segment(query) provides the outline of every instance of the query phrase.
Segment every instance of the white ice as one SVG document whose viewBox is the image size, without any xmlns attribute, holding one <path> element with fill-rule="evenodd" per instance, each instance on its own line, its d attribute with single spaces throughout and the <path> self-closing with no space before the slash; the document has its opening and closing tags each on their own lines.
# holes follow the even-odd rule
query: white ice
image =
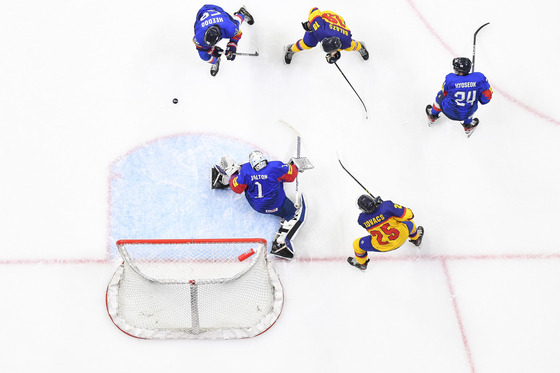
<svg viewBox="0 0 560 373">
<path fill-rule="evenodd" d="M 223 61 L 219 75 L 213 79 L 191 43 L 194 16 L 203 3 L 188 1 L 31 0 L 4 2 L 0 8 L 0 144 L 2 241 L 0 255 L 0 371 L 5 372 L 259 372 L 425 372 L 433 373 L 560 372 L 560 249 L 557 241 L 560 201 L 557 197 L 560 151 L 559 59 L 557 16 L 560 6 L 553 2 L 406 0 L 379 2 L 356 0 L 323 2 L 251 0 L 244 3 L 256 18 L 254 26 L 244 25 L 239 51 L 259 50 L 260 56 Z M 302 135 L 302 152 L 316 167 L 300 176 L 299 185 L 308 203 L 308 219 L 296 239 L 296 260 L 274 262 L 286 290 L 283 314 L 267 333 L 249 340 L 217 341 L 142 341 L 123 334 L 112 324 L 105 310 L 105 289 L 120 259 L 112 252 L 117 228 L 110 205 L 115 166 L 164 139 L 171 159 L 188 169 L 190 159 L 219 159 L 227 149 L 209 142 L 201 154 L 177 147 L 180 142 L 201 135 L 264 150 L 272 157 L 286 161 L 296 152 L 295 137 L 279 120 L 290 122 Z M 355 223 L 358 212 L 354 201 L 364 191 L 338 166 L 337 153 L 351 172 L 372 192 L 411 208 L 427 232 L 421 250 L 408 243 L 394 252 L 374 256 L 365 273 L 346 264 L 353 240 L 367 233 Z M 486 21 L 491 23 L 478 34 L 476 68 L 487 76 L 494 89 L 493 101 L 476 112 L 481 124 L 469 140 L 458 123 L 443 119 L 428 129 L 423 107 L 432 102 L 455 55 L 471 57 L 473 32 Z M 336 67 L 327 64 L 320 49 L 298 53 L 289 67 L 282 62 L 282 48 L 303 36 L 300 24 L 313 6 L 342 14 L 356 39 L 366 42 L 372 56 L 366 63 L 355 53 L 344 53 L 339 65 L 367 106 L 370 118 L 366 120 L 362 105 Z M 163 154 L 159 166 L 146 167 L 155 160 L 146 152 L 138 172 L 159 171 L 150 179 L 182 190 Z M 152 235 L 183 235 L 173 228 L 163 232 L 160 216 L 140 219 Z M 191 218 L 190 199 L 176 204 L 173 217 Z M 204 218 L 224 225 L 233 219 L 210 208 Z M 242 3 L 226 0 L 218 4 L 234 13 Z M 155 207 L 163 198 L 156 192 L 151 202 Z M 244 199 L 230 196 L 230 203 L 241 205 Z M 196 168 L 196 175 L 206 175 L 208 170 Z M 203 236 L 221 233 L 208 229 Z M 257 228 L 248 223 L 247 234 Z M 293 196 L 294 184 L 286 188 Z"/>
</svg>

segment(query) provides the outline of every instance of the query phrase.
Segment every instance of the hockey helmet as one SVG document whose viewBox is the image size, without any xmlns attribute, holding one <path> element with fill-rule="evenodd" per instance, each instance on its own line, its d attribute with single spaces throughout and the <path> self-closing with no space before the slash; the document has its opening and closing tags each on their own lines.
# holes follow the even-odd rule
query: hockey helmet
<svg viewBox="0 0 560 373">
<path fill-rule="evenodd" d="M 469 58 L 463 57 L 458 57 L 453 59 L 452 63 L 453 69 L 456 74 L 466 75 L 470 73 L 471 67 L 471 62 Z"/>
<path fill-rule="evenodd" d="M 375 210 L 383 201 L 380 197 L 373 197 L 370 195 L 364 194 L 359 197 L 357 201 L 357 204 L 360 210 L 361 210 L 365 213 L 373 213 Z"/>
<path fill-rule="evenodd" d="M 222 38 L 222 34 L 221 30 L 218 26 L 214 25 L 210 27 L 205 31 L 203 39 L 204 43 L 208 46 L 213 46 L 218 43 L 221 39 Z"/>
<path fill-rule="evenodd" d="M 268 161 L 264 155 L 261 151 L 256 150 L 252 152 L 251 152 L 249 156 L 249 161 L 252 167 L 255 171 L 259 171 L 267 165 Z"/>
<path fill-rule="evenodd" d="M 336 37 L 329 37 L 324 39 L 321 43 L 324 51 L 324 52 L 329 53 L 339 50 L 342 46 L 342 43 L 340 38 Z"/>
</svg>

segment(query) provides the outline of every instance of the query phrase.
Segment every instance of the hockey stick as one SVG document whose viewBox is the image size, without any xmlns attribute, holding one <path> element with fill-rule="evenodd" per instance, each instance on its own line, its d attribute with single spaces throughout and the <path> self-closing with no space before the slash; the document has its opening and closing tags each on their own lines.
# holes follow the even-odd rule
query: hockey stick
<svg viewBox="0 0 560 373">
<path fill-rule="evenodd" d="M 376 197 L 360 183 L 346 168 L 341 161 L 337 153 L 337 157 L 339 162 L 341 166 L 354 180 L 355 181 L 371 196 L 374 198 Z"/>
<path fill-rule="evenodd" d="M 299 133 L 295 128 L 285 121 L 281 119 L 279 121 L 293 131 L 296 136 L 296 157 L 300 159 L 301 147 L 301 137 Z M 295 191 L 296 189 L 296 202 L 295 207 L 299 209 L 299 194 L 300 196 L 299 187 L 299 174 L 296 178 Z"/>
<path fill-rule="evenodd" d="M 366 119 L 368 119 L 368 112 L 366 106 L 361 98 L 354 88 L 340 68 L 336 62 L 334 62 L 334 64 L 337 68 L 348 83 L 357 96 L 361 102 L 363 106 L 365 111 Z"/>
<path fill-rule="evenodd" d="M 255 53 L 247 53 L 239 52 L 233 53 L 233 55 L 240 56 L 259 56 L 259 55 L 258 51 L 253 52 Z"/>
<path fill-rule="evenodd" d="M 476 38 L 478 33 L 481 29 L 489 24 L 489 22 L 488 22 L 478 28 L 474 34 L 473 43 L 473 49 L 472 68 L 472 72 L 474 72 L 475 66 L 475 61 L 476 43 Z"/>
</svg>

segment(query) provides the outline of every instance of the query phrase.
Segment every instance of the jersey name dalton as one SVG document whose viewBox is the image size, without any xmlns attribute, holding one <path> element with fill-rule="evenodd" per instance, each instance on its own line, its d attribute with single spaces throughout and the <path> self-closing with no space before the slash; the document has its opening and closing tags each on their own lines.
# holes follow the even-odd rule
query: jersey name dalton
<svg viewBox="0 0 560 373">
<path fill-rule="evenodd" d="M 251 176 L 251 180 L 255 180 L 268 179 L 268 175 L 262 175 L 256 174 L 258 175 L 253 175 Z"/>
</svg>

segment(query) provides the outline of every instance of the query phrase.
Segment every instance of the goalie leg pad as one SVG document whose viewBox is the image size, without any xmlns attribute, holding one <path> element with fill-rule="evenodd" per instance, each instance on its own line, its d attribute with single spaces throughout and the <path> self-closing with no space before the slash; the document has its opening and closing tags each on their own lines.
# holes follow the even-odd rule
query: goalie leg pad
<svg viewBox="0 0 560 373">
<path fill-rule="evenodd" d="M 301 196 L 301 202 L 300 206 L 296 212 L 294 218 L 283 222 L 274 239 L 271 253 L 276 255 L 285 256 L 278 253 L 282 252 L 289 252 L 293 258 L 294 249 L 291 241 L 296 235 L 299 229 L 304 223 L 306 216 L 306 205 L 302 194 Z"/>
</svg>

